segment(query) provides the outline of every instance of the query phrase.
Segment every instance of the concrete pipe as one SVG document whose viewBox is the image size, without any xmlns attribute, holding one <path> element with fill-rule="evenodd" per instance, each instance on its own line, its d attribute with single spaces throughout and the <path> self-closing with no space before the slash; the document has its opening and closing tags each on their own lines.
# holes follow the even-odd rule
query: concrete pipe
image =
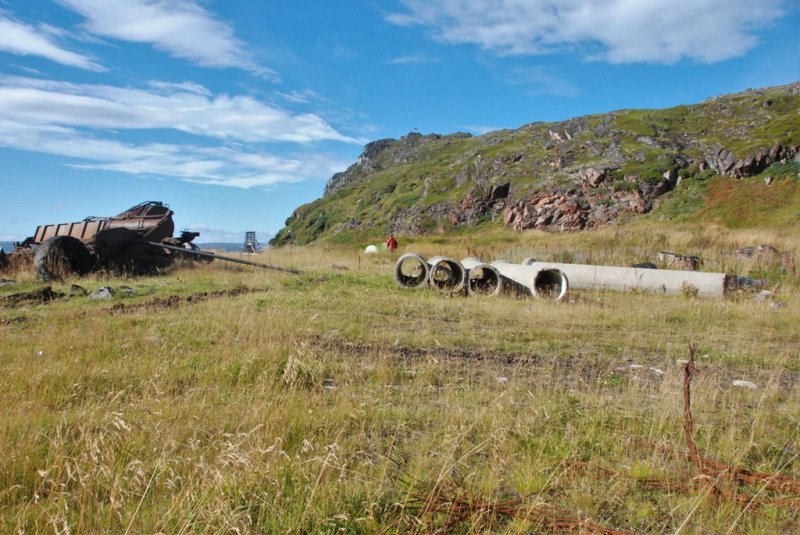
<svg viewBox="0 0 800 535">
<path fill-rule="evenodd" d="M 425 286 L 428 282 L 430 275 L 430 270 L 428 262 L 422 256 L 412 253 L 405 253 L 398 260 L 395 267 L 395 280 L 402 287 L 415 289 Z"/>
<path fill-rule="evenodd" d="M 474 257 L 468 257 L 461 261 L 462 266 L 467 269 L 466 282 L 467 291 L 469 295 L 478 295 L 495 296 L 503 291 L 503 278 L 495 268 Z"/>
<path fill-rule="evenodd" d="M 569 279 L 563 271 L 556 269 L 541 269 L 535 274 L 532 287 L 534 297 L 548 300 L 561 301 L 567 294 L 569 287 Z"/>
<path fill-rule="evenodd" d="M 529 265 L 514 264 L 502 261 L 497 261 L 492 264 L 502 275 L 527 288 L 534 297 L 549 300 L 560 301 L 566 296 L 570 285 L 570 280 L 564 272 L 556 268 L 550 267 L 542 267 L 537 264 Z"/>
<path fill-rule="evenodd" d="M 428 260 L 430 267 L 430 271 L 429 282 L 432 287 L 442 292 L 454 294 L 463 291 L 466 283 L 466 271 L 462 265 L 454 259 L 447 257 L 438 256 Z"/>
<path fill-rule="evenodd" d="M 557 269 L 566 274 L 572 288 L 579 289 L 625 291 L 647 291 L 671 294 L 684 294 L 718 298 L 724 297 L 726 275 L 722 273 L 711 273 L 688 271 L 604 266 L 537 262 L 529 267 L 537 269 Z"/>
</svg>

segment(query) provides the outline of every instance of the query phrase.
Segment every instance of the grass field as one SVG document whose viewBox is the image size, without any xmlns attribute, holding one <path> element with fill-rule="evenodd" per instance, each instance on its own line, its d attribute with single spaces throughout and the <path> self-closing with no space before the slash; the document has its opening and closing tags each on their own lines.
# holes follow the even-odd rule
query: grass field
<svg viewBox="0 0 800 535">
<path fill-rule="evenodd" d="M 574 293 L 563 303 L 506 298 L 445 297 L 429 291 L 400 289 L 391 278 L 396 254 L 363 255 L 353 246 L 267 250 L 259 260 L 304 270 L 299 276 L 219 263 L 177 268 L 159 277 L 123 278 L 97 276 L 54 283 L 53 290 L 67 294 L 47 302 L 9 297 L 42 288 L 29 274 L 15 274 L 18 284 L 0 289 L 0 533 L 577 533 L 791 533 L 800 531 L 800 282 L 793 260 L 800 244 L 797 233 L 675 226 L 669 233 L 649 224 L 567 236 L 488 234 L 402 243 L 400 251 L 519 260 L 523 258 L 627 265 L 652 259 L 658 249 L 702 256 L 708 270 L 766 277 L 777 295 L 759 302 L 746 295 L 720 301 L 646 294 Z M 684 432 L 684 362 L 693 343 L 698 371 L 691 382 L 693 438 L 706 462 L 689 459 Z M 737 247 L 769 243 L 790 256 L 742 260 L 728 254 Z M 68 295 L 73 282 L 91 290 L 107 284 L 119 291 L 108 301 Z M 756 390 L 733 386 L 735 379 L 756 383 Z"/>
</svg>

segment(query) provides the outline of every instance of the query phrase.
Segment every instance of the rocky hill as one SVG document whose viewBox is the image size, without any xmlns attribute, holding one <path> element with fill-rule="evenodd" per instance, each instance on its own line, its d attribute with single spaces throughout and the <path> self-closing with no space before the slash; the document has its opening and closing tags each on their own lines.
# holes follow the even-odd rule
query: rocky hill
<svg viewBox="0 0 800 535">
<path fill-rule="evenodd" d="M 715 176 L 739 179 L 753 176 L 770 169 L 796 180 L 800 157 L 800 82 L 793 84 L 716 97 L 702 103 L 661 110 L 624 110 L 552 123 L 532 123 L 513 130 L 501 130 L 477 137 L 462 133 L 448 135 L 411 133 L 399 139 L 384 139 L 368 143 L 358 160 L 345 171 L 332 176 L 326 187 L 323 198 L 297 208 L 273 240 L 272 244 L 304 244 L 320 239 L 344 240 L 353 235 L 395 233 L 415 235 L 452 230 L 465 226 L 501 224 L 513 230 L 538 229 L 561 232 L 606 226 L 622 215 L 647 213 L 685 181 L 704 180 Z"/>
</svg>

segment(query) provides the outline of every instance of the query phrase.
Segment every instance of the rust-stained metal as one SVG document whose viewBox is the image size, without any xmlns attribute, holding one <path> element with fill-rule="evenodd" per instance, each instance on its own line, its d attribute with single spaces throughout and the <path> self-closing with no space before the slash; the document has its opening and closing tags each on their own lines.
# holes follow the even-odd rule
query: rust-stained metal
<svg viewBox="0 0 800 535">
<path fill-rule="evenodd" d="M 79 240 L 85 243 L 90 243 L 102 239 L 107 242 L 112 243 L 125 240 L 114 239 L 115 233 L 108 232 L 114 229 L 122 229 L 139 234 L 142 238 L 146 237 L 151 240 L 158 241 L 171 236 L 174 231 L 174 224 L 172 220 L 173 211 L 166 205 L 160 202 L 148 201 L 139 204 L 115 216 L 106 218 L 89 217 L 79 222 L 39 225 L 33 237 L 27 239 L 20 245 L 41 244 L 48 239 L 58 236 L 68 236 Z M 122 234 L 118 230 L 117 235 Z"/>
<path fill-rule="evenodd" d="M 297 273 L 290 268 L 278 268 L 200 251 L 193 241 L 200 234 L 196 232 L 184 231 L 178 236 L 173 237 L 175 227 L 172 217 L 174 213 L 165 203 L 147 200 L 115 216 L 105 218 L 89 217 L 79 222 L 40 225 L 33 236 L 15 245 L 13 256 L 32 258 L 38 277 L 45 280 L 59 277 L 65 273 L 85 274 L 98 269 L 125 269 L 135 273 L 151 272 L 171 264 L 176 257 L 190 257 L 208 261 L 218 259 Z"/>
<path fill-rule="evenodd" d="M 301 271 L 296 269 L 270 265 L 266 264 L 228 256 L 218 255 L 212 252 L 197 250 L 187 250 L 183 248 L 172 246 L 164 243 L 146 242 L 155 247 L 160 247 L 182 253 L 212 260 L 216 259 L 258 267 L 265 269 L 290 273 L 295 274 L 301 274 Z"/>
</svg>

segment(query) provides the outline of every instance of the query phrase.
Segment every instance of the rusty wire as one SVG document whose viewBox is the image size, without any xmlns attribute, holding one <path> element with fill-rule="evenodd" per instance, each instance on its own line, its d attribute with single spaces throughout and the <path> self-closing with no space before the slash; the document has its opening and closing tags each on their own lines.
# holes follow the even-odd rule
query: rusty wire
<svg viewBox="0 0 800 535">
<path fill-rule="evenodd" d="M 565 472 L 595 470 L 603 479 L 627 479 L 643 490 L 673 492 L 684 494 L 700 493 L 706 494 L 717 503 L 735 503 L 743 509 L 758 512 L 768 505 L 795 509 L 800 507 L 800 480 L 777 473 L 756 472 L 746 468 L 729 465 L 702 455 L 698 449 L 693 437 L 693 422 L 691 402 L 691 378 L 697 371 L 694 362 L 696 346 L 691 342 L 688 347 L 689 357 L 684 369 L 683 393 L 684 403 L 683 428 L 687 451 L 683 452 L 668 444 L 645 443 L 652 448 L 666 453 L 684 456 L 697 471 L 685 471 L 668 479 L 650 478 L 633 478 L 615 470 L 579 460 L 568 460 L 563 463 Z M 463 489 L 454 484 L 438 484 L 427 495 L 413 494 L 404 507 L 416 511 L 416 520 L 423 533 L 448 533 L 471 518 L 491 518 L 516 519 L 530 522 L 538 527 L 556 533 L 586 533 L 602 535 L 628 535 L 634 532 L 610 528 L 566 514 L 545 503 L 535 502 L 536 496 L 526 496 L 509 500 L 485 501 L 464 495 Z M 755 495 L 740 491 L 739 486 L 760 486 Z M 425 530 L 425 517 L 434 525 Z M 785 495 L 779 496 L 764 494 L 779 492 Z M 441 518 L 441 523 L 436 527 L 436 518 Z"/>
<path fill-rule="evenodd" d="M 606 527 L 586 519 L 581 519 L 557 510 L 544 503 L 529 503 L 534 497 L 529 496 L 508 500 L 490 502 L 478 500 L 471 497 L 458 497 L 455 489 L 444 489 L 440 488 L 425 496 L 415 495 L 407 505 L 418 509 L 418 516 L 433 518 L 444 515 L 443 523 L 437 528 L 433 528 L 424 533 L 448 533 L 471 518 L 480 517 L 518 519 L 526 521 L 555 533 L 578 533 L 602 535 L 632 535 L 636 532 Z"/>
<path fill-rule="evenodd" d="M 687 458 L 696 465 L 701 473 L 720 479 L 732 480 L 740 484 L 749 485 L 760 485 L 766 490 L 770 490 L 800 494 L 800 480 L 787 476 L 775 473 L 760 473 L 741 467 L 735 467 L 707 457 L 700 454 L 693 438 L 693 427 L 690 384 L 692 375 L 696 372 L 694 357 L 696 346 L 690 342 L 689 347 L 689 357 L 685 366 L 684 381 L 684 431 L 687 448 Z"/>
</svg>

